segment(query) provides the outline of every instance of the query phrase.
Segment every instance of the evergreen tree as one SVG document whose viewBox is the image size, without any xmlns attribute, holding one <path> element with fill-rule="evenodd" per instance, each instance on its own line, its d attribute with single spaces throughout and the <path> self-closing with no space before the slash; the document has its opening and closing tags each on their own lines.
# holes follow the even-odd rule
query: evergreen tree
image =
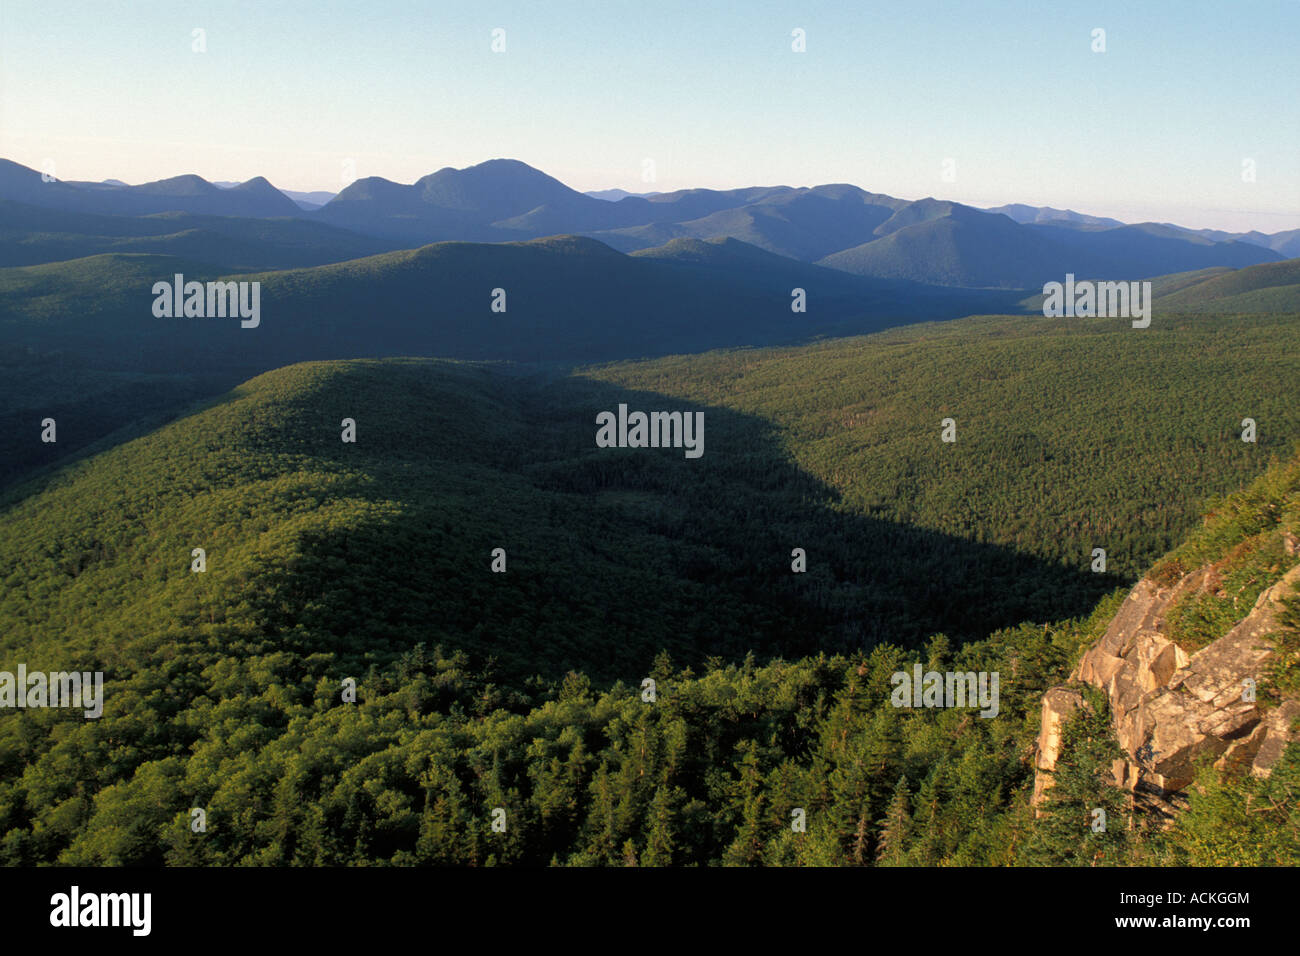
<svg viewBox="0 0 1300 956">
<path fill-rule="evenodd" d="M 1116 865 L 1124 862 L 1128 846 L 1127 794 L 1113 782 L 1112 762 L 1124 756 L 1113 733 L 1106 695 L 1095 688 L 1084 687 L 1084 704 L 1061 722 L 1061 752 L 1052 775 L 1052 782 L 1040 807 L 1041 814 L 1026 850 L 1027 865 Z"/>
<path fill-rule="evenodd" d="M 673 852 L 676 840 L 674 822 L 674 806 L 682 794 L 682 790 L 675 788 L 671 790 L 666 786 L 661 786 L 657 789 L 651 804 L 649 816 L 649 831 L 645 849 L 641 857 L 641 864 L 647 866 L 670 866 L 673 861 Z"/>
<path fill-rule="evenodd" d="M 734 840 L 724 856 L 724 862 L 728 865 L 752 866 L 760 862 L 764 841 L 764 805 L 763 782 L 755 744 L 751 741 L 746 741 L 737 746 L 744 754 L 739 762 L 740 776 L 733 789 L 732 806 L 740 809 L 740 823 Z"/>
<path fill-rule="evenodd" d="M 898 780 L 885 815 L 878 823 L 880 828 L 876 856 L 877 864 L 887 866 L 895 866 L 902 865 L 911 826 L 908 783 L 905 773 Z"/>
</svg>

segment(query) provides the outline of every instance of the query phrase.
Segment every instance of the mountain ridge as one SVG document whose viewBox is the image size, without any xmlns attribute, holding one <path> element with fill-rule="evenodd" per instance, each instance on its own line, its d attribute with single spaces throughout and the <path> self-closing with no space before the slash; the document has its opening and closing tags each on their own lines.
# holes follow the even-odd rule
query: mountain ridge
<svg viewBox="0 0 1300 956">
<path fill-rule="evenodd" d="M 38 172 L 0 160 L 0 198 L 35 206 L 110 215 L 145 215 L 168 211 L 264 218 L 296 218 L 411 247 L 444 241 L 503 242 L 563 234 L 591 235 L 624 252 L 659 246 L 673 239 L 733 237 L 787 257 L 873 277 L 972 288 L 1028 288 L 1070 273 L 1107 272 L 1114 278 L 1144 277 L 1216 266 L 1238 267 L 1281 259 L 1294 249 L 1290 233 L 1221 235 L 1156 224 L 1129 225 L 1052 208 L 1011 205 L 988 211 L 934 197 L 905 201 L 841 183 L 806 187 L 746 187 L 728 190 L 691 189 L 606 199 L 587 195 L 516 159 L 494 159 L 461 169 L 445 167 L 406 185 L 375 176 L 356 180 L 322 206 L 308 209 L 259 176 L 239 184 L 218 186 L 191 174 L 133 186 L 44 182 Z"/>
</svg>

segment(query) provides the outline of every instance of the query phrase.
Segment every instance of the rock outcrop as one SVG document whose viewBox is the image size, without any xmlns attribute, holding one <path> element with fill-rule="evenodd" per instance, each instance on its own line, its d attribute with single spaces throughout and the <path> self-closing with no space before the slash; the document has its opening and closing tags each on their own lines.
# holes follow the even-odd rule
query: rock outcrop
<svg viewBox="0 0 1300 956">
<path fill-rule="evenodd" d="M 1218 760 L 1216 764 L 1266 777 L 1294 735 L 1290 729 L 1300 712 L 1300 702 L 1288 700 L 1266 712 L 1255 699 L 1254 690 L 1276 653 L 1268 637 L 1277 628 L 1281 598 L 1294 594 L 1300 584 L 1300 564 L 1260 595 L 1253 608 L 1226 634 L 1191 655 L 1168 637 L 1166 613 L 1184 593 L 1204 586 L 1209 568 L 1188 574 L 1172 587 L 1160 587 L 1148 578 L 1137 583 L 1101 639 L 1085 653 L 1070 678 L 1072 684 L 1085 683 L 1106 691 L 1116 734 L 1125 757 L 1113 767 L 1115 783 L 1131 792 L 1136 803 L 1167 816 L 1182 803 L 1181 793 L 1192 781 L 1197 760 L 1207 753 Z M 1077 688 L 1065 686 L 1052 688 L 1044 695 L 1036 758 L 1037 770 L 1033 800 L 1036 806 L 1049 786 L 1060 749 L 1060 722 L 1084 701 Z"/>
<path fill-rule="evenodd" d="M 1052 779 L 1046 772 L 1053 771 L 1060 752 L 1061 743 L 1060 728 L 1062 721 L 1083 705 L 1083 696 L 1077 689 L 1066 687 L 1053 687 L 1044 694 L 1041 709 L 1041 725 L 1036 748 L 1037 759 L 1034 791 L 1032 801 L 1034 805 L 1039 804 Z"/>
</svg>

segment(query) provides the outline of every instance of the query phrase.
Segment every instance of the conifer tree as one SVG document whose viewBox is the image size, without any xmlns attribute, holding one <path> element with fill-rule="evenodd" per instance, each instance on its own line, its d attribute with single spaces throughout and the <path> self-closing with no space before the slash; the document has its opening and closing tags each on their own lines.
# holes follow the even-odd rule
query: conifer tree
<svg viewBox="0 0 1300 956">
<path fill-rule="evenodd" d="M 764 842 L 763 825 L 764 794 L 756 747 L 752 741 L 746 741 L 739 745 L 744 754 L 739 765 L 741 775 L 735 786 L 732 805 L 740 805 L 741 818 L 736 837 L 725 854 L 724 862 L 729 865 L 750 866 L 760 862 Z"/>
<path fill-rule="evenodd" d="M 885 815 L 878 823 L 881 828 L 877 847 L 876 858 L 878 865 L 891 866 L 902 865 L 911 825 L 908 784 L 905 773 L 898 780 Z"/>
<path fill-rule="evenodd" d="M 1084 704 L 1061 722 L 1061 752 L 1052 775 L 1053 785 L 1047 790 L 1033 834 L 1025 851 L 1027 865 L 1073 866 L 1116 865 L 1124 862 L 1128 846 L 1127 796 L 1113 781 L 1112 762 L 1123 756 L 1112 730 L 1105 694 L 1089 686 L 1084 689 Z"/>
<path fill-rule="evenodd" d="M 670 866 L 673 861 L 673 852 L 676 841 L 674 822 L 674 805 L 682 791 L 675 789 L 671 792 L 667 786 L 661 786 L 657 789 L 651 804 L 649 816 L 649 831 L 645 850 L 641 857 L 641 864 L 647 866 Z"/>
</svg>

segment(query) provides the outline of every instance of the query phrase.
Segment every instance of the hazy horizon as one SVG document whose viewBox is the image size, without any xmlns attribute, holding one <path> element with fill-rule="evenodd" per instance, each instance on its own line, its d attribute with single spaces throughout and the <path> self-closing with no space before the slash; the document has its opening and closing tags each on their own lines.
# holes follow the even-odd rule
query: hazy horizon
<svg viewBox="0 0 1300 956">
<path fill-rule="evenodd" d="M 982 209 L 1016 204 L 1065 210 L 1089 216 L 1117 219 L 1127 224 L 1139 224 L 1148 222 L 1167 223 L 1191 229 L 1219 229 L 1231 232 L 1248 232 L 1253 229 L 1265 233 L 1277 233 L 1300 227 L 1300 217 L 1296 217 L 1298 225 L 1279 228 L 1264 225 L 1247 228 L 1232 228 L 1179 219 L 1157 219 L 1141 217 L 1118 207 L 1111 209 L 1082 208 L 1050 201 L 1033 201 L 1022 198 L 1013 198 L 998 202 L 969 200 L 940 193 L 909 196 L 901 196 L 860 183 L 849 183 L 868 192 L 883 193 L 909 202 L 929 198 L 960 203 Z M 208 176 L 188 170 L 150 179 L 129 180 L 113 175 L 100 177 L 69 175 L 59 177 L 62 181 L 102 183 L 113 181 L 132 186 L 189 175 L 198 175 L 215 185 L 222 183 L 237 185 L 248 180 L 231 180 L 217 176 Z M 721 190 L 748 188 L 809 188 L 840 183 L 827 181 L 811 183 L 771 183 L 767 182 L 737 183 L 729 186 L 679 187 L 684 189 L 705 188 Z M 642 183 L 619 186 L 580 186 L 559 180 L 581 194 L 621 189 L 630 194 L 665 193 L 678 190 L 653 189 Z M 280 192 L 305 193 L 326 192 L 338 195 L 342 188 L 287 186 L 263 176 Z M 1 157 L 38 170 L 39 165 L 6 156 Z M 410 185 L 422 177 L 406 182 L 377 174 L 372 174 L 402 185 Z M 479 162 L 501 159 L 527 162 L 516 157 L 494 156 Z M 541 172 L 551 175 L 546 169 L 526 163 Z M 445 167 L 438 167 L 422 175 L 428 175 Z"/>
<path fill-rule="evenodd" d="M 191 8 L 146 1 L 104 16 L 95 4 L 11 2 L 0 15 L 0 154 L 36 169 L 52 162 L 60 179 L 151 181 L 191 172 L 213 181 L 263 177 L 285 190 L 337 192 L 345 183 L 342 170 L 408 183 L 448 165 L 459 169 L 498 155 L 518 158 L 580 191 L 619 188 L 634 192 L 845 182 L 900 198 L 934 196 L 981 207 L 1016 203 L 1061 208 L 1128 221 L 1174 222 L 1187 227 L 1274 233 L 1300 227 L 1300 125 L 1295 120 L 1293 49 L 1300 6 L 1263 0 L 1241 5 L 1226 19 L 1204 5 L 1158 2 L 1136 11 L 1106 0 L 1047 10 L 1008 0 L 977 9 L 953 3 L 922 3 L 894 10 L 839 9 L 834 4 L 760 2 L 744 14 L 669 3 L 649 11 L 572 4 L 543 10 L 521 5 L 391 3 L 358 19 L 345 6 L 267 7 L 232 0 Z M 49 43 L 51 19 L 88 25 Z M 1095 51 L 1097 29 L 1105 30 L 1105 52 Z M 498 28 L 505 49 L 491 50 Z"/>
</svg>

